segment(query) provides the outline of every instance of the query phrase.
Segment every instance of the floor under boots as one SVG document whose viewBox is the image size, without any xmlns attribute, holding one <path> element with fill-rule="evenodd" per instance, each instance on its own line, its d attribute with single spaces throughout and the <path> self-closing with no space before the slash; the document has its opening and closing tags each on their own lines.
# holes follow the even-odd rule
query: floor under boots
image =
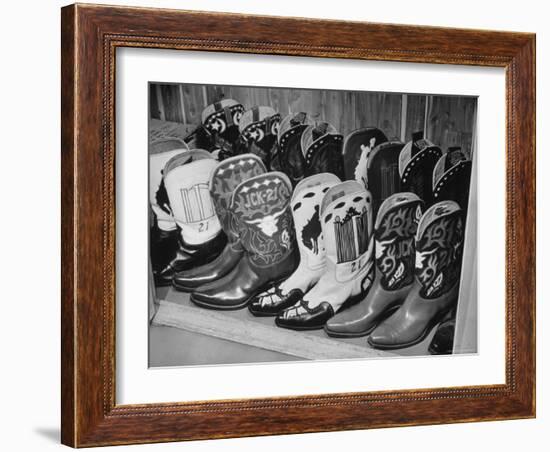
<svg viewBox="0 0 550 452">
<path fill-rule="evenodd" d="M 156 367 L 288 361 L 310 359 L 333 359 L 333 356 L 354 357 L 384 357 L 386 353 L 373 350 L 367 343 L 366 338 L 337 339 L 328 337 L 323 330 L 300 332 L 293 332 L 276 327 L 273 318 L 258 318 L 251 315 L 247 309 L 235 311 L 211 311 L 195 307 L 189 300 L 189 295 L 170 288 L 158 288 L 156 296 L 161 305 L 150 327 L 149 334 L 149 367 Z M 424 341 L 415 346 L 390 352 L 395 355 L 408 356 L 426 355 L 429 344 L 434 333 L 435 328 Z M 261 337 L 243 335 L 243 323 L 262 329 Z M 182 309 L 163 315 L 166 305 Z M 302 353 L 305 346 L 315 350 L 316 354 L 312 357 L 307 353 Z M 224 333 L 213 332 L 214 324 Z M 196 317 L 194 323 L 188 319 L 192 315 Z"/>
</svg>

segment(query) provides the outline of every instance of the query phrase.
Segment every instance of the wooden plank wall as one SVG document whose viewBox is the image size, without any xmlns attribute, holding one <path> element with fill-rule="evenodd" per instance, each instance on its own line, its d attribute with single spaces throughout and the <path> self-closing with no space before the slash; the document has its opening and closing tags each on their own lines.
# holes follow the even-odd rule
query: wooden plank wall
<svg viewBox="0 0 550 452">
<path fill-rule="evenodd" d="M 203 108 L 207 105 L 225 98 L 234 98 L 248 108 L 259 105 L 270 105 L 284 117 L 291 112 L 306 111 L 312 114 L 316 119 L 328 121 L 336 127 L 339 132 L 345 135 L 358 128 L 373 126 L 380 128 L 391 139 L 409 140 L 413 131 L 424 130 L 425 136 L 444 150 L 451 146 L 461 146 L 464 151 L 471 153 L 472 136 L 476 114 L 476 98 L 471 97 L 385 93 L 375 92 L 356 92 L 332 90 L 319 90 L 208 85 L 172 84 L 150 84 L 150 117 L 155 119 L 198 125 Z"/>
</svg>

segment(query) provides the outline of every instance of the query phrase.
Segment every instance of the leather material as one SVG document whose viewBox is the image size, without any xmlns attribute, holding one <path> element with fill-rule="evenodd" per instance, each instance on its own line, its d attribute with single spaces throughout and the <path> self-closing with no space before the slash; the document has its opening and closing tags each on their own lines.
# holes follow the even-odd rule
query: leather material
<svg viewBox="0 0 550 452">
<path fill-rule="evenodd" d="M 444 201 L 434 205 L 427 210 L 420 221 L 415 242 L 416 253 L 415 276 L 413 286 L 403 304 L 392 316 L 376 327 L 367 340 L 371 346 L 381 349 L 394 349 L 412 346 L 422 341 L 449 310 L 456 306 L 458 294 L 464 237 L 464 224 L 459 206 L 454 201 Z"/>
<path fill-rule="evenodd" d="M 256 295 L 287 278 L 296 269 L 297 259 L 297 252 L 290 206 L 291 183 L 283 173 L 272 172 L 254 177 L 241 183 L 234 191 L 231 202 L 231 211 L 239 232 L 240 241 L 245 251 L 237 267 L 221 279 L 202 286 L 191 295 L 191 300 L 198 305 L 214 309 L 237 309 L 245 307 Z"/>
<path fill-rule="evenodd" d="M 343 159 L 342 152 L 343 136 L 337 133 L 336 129 L 327 122 L 321 122 L 317 124 L 308 126 L 301 136 L 301 147 L 305 160 L 304 178 L 305 177 L 321 173 L 330 173 L 336 175 L 339 179 L 344 179 Z"/>
<path fill-rule="evenodd" d="M 300 264 L 294 273 L 286 280 L 279 285 L 255 297 L 249 307 L 251 313 L 262 316 L 275 315 L 280 311 L 295 304 L 301 297 L 305 293 L 316 284 L 325 270 L 325 257 L 326 253 L 319 216 L 321 202 L 326 192 L 341 181 L 334 174 L 322 173 L 302 180 L 296 187 L 292 196 L 291 205 L 298 249 L 300 254 Z M 298 298 L 297 293 L 302 294 Z"/>
<path fill-rule="evenodd" d="M 380 144 L 388 141 L 387 137 L 380 129 L 373 127 L 369 127 L 356 130 L 346 136 L 343 147 L 344 172 L 346 180 L 355 180 L 367 187 L 367 168 L 368 158 L 373 149 Z"/>
<path fill-rule="evenodd" d="M 329 336 L 338 337 L 358 337 L 367 335 L 385 318 L 403 303 L 412 285 L 415 265 L 414 240 L 420 218 L 422 214 L 422 203 L 416 194 L 410 193 L 400 193 L 393 195 L 383 202 L 378 215 L 374 232 L 376 273 L 375 280 L 365 299 L 356 305 L 339 313 L 326 324 L 325 330 Z"/>
<path fill-rule="evenodd" d="M 285 117 L 281 122 L 278 133 L 278 150 L 277 154 L 271 163 L 271 169 L 278 170 L 284 172 L 289 178 L 293 186 L 296 186 L 304 177 L 306 166 L 305 157 L 301 148 L 301 141 L 302 135 L 308 126 L 316 124 L 313 118 L 307 112 L 301 112 L 297 113 L 292 113 Z"/>
<path fill-rule="evenodd" d="M 211 240 L 221 232 L 221 226 L 213 205 L 209 190 L 209 182 L 211 173 L 217 164 L 210 153 L 204 150 L 191 150 L 176 156 L 169 160 L 164 169 L 164 180 L 173 216 L 180 231 L 183 242 L 193 246 L 201 245 Z"/>
<path fill-rule="evenodd" d="M 373 200 L 373 214 L 376 216 L 383 201 L 393 194 L 401 192 L 399 169 L 399 155 L 405 144 L 398 141 L 391 141 L 377 145 L 372 151 L 369 156 L 367 164 L 367 188 L 371 193 Z"/>
<path fill-rule="evenodd" d="M 317 312 L 317 306 L 326 302 L 331 306 L 333 315 L 351 299 L 364 296 L 372 284 L 373 278 L 373 244 L 371 238 L 373 226 L 372 222 L 371 197 L 362 185 L 355 181 L 347 181 L 329 188 L 322 202 L 320 212 L 320 220 L 326 248 L 326 268 L 318 283 L 294 306 L 283 311 L 277 317 L 277 325 L 292 328 L 299 324 L 301 329 L 307 327 L 323 328 L 318 315 L 311 317 L 312 311 Z M 326 321 L 327 310 L 323 310 L 322 318 Z M 311 319 L 311 324 L 304 319 Z"/>
<path fill-rule="evenodd" d="M 276 316 L 281 311 L 292 306 L 302 298 L 304 294 L 301 289 L 292 289 L 289 291 L 283 292 L 281 289 L 281 285 L 279 284 L 256 296 L 248 306 L 249 311 L 255 316 L 261 317 Z"/>
<path fill-rule="evenodd" d="M 184 291 L 190 291 L 202 285 L 219 279 L 234 269 L 244 252 L 239 236 L 239 232 L 230 209 L 231 196 L 238 185 L 242 182 L 258 175 L 265 173 L 265 166 L 259 158 L 250 154 L 239 155 L 220 162 L 212 172 L 209 185 L 210 194 L 221 226 L 228 239 L 227 244 L 222 253 L 213 261 L 203 266 L 193 268 L 175 275 L 173 279 L 174 288 Z"/>
<path fill-rule="evenodd" d="M 423 138 L 423 132 L 418 132 L 413 134 L 413 139 L 406 144 L 401 151 L 399 158 L 399 172 L 401 180 L 401 191 L 412 192 L 418 195 L 428 209 L 434 202 L 432 183 L 434 169 L 442 154 L 441 149 L 429 141 Z"/>
<path fill-rule="evenodd" d="M 267 168 L 270 168 L 271 160 L 277 152 L 277 137 L 281 116 L 270 107 L 264 106 L 259 106 L 246 111 L 241 119 L 239 126 L 240 133 L 239 148 L 239 153 L 250 153 L 259 157 L 263 162 Z"/>
<path fill-rule="evenodd" d="M 173 216 L 165 186 L 163 177 L 165 164 L 173 157 L 184 152 L 188 151 L 187 145 L 181 140 L 175 138 L 170 138 L 150 144 L 149 167 L 149 201 L 155 217 L 158 228 L 165 231 L 172 231 L 176 229 L 176 223 Z"/>
<path fill-rule="evenodd" d="M 299 316 L 288 315 L 286 310 L 283 314 L 276 317 L 275 322 L 277 326 L 284 328 L 296 330 L 313 330 L 322 328 L 329 319 L 334 315 L 334 311 L 330 303 L 326 302 L 322 302 L 311 308 L 307 302 L 302 300 L 300 303 L 300 307 L 302 312 Z"/>
<path fill-rule="evenodd" d="M 456 321 L 456 310 L 454 310 L 449 312 L 449 313 L 438 326 L 436 331 L 428 348 L 429 353 L 433 355 L 444 355 L 453 354 L 454 340 Z"/>
<path fill-rule="evenodd" d="M 176 252 L 170 255 L 171 257 L 170 261 L 163 267 L 154 272 L 155 283 L 159 286 L 172 285 L 175 274 L 188 270 L 194 267 L 203 265 L 215 259 L 225 247 L 227 240 L 225 234 L 221 233 L 209 241 L 198 246 L 192 246 L 183 243 L 179 237 L 177 241 L 178 245 Z"/>
<path fill-rule="evenodd" d="M 448 152 L 439 159 L 433 173 L 433 192 L 435 201 L 451 200 L 456 202 L 462 209 L 465 220 L 468 208 L 470 182 L 472 166 L 472 162 L 466 158 L 465 154 L 458 148 L 449 148 Z"/>
<path fill-rule="evenodd" d="M 217 150 L 219 160 L 223 160 L 236 154 L 237 150 L 238 140 L 240 135 L 239 126 L 240 121 L 244 112 L 244 107 L 239 103 L 232 99 L 224 99 L 209 105 L 203 110 L 201 117 L 204 133 L 208 138 L 211 152 Z"/>
</svg>

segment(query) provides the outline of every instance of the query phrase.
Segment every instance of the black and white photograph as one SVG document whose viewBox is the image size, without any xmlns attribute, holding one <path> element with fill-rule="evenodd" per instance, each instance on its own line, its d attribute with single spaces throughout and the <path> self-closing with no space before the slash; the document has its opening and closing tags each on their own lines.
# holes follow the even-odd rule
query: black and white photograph
<svg viewBox="0 0 550 452">
<path fill-rule="evenodd" d="M 477 96 L 431 94 L 149 82 L 149 200 L 149 301 L 149 367 L 266 363 L 288 361 L 385 358 L 477 353 L 477 198 L 475 177 Z"/>
</svg>

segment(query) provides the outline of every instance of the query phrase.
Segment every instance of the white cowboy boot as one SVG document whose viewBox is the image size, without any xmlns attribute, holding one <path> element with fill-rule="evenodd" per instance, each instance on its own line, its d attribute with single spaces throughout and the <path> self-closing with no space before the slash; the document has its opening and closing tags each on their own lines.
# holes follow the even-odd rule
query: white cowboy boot
<svg viewBox="0 0 550 452">
<path fill-rule="evenodd" d="M 362 299 L 372 284 L 373 277 L 372 202 L 371 194 L 357 181 L 347 181 L 328 189 L 321 205 L 320 216 L 326 251 L 326 268 L 318 283 L 299 301 L 294 306 L 283 311 L 276 317 L 276 324 L 281 327 L 299 330 L 316 329 L 322 328 L 327 321 L 347 303 L 352 303 Z"/>
<path fill-rule="evenodd" d="M 209 152 L 202 150 L 192 150 L 174 157 L 166 164 L 164 171 L 164 181 L 171 209 L 180 234 L 179 239 L 180 245 L 178 254 L 165 270 L 166 278 L 171 278 L 175 272 L 179 272 L 198 265 L 202 265 L 214 259 L 222 250 L 226 242 L 226 236 L 221 231 L 221 226 L 214 209 L 209 189 L 209 182 L 211 173 L 218 163 Z"/>
<path fill-rule="evenodd" d="M 300 255 L 300 264 L 293 274 L 286 280 L 257 296 L 249 306 L 250 313 L 257 316 L 274 316 L 282 310 L 294 305 L 312 287 L 316 284 L 325 270 L 325 259 L 326 253 L 319 216 L 320 206 L 325 193 L 332 187 L 341 182 L 338 177 L 329 173 L 321 173 L 302 180 L 295 188 L 291 201 L 291 206 L 296 232 L 297 243 Z"/>
</svg>

